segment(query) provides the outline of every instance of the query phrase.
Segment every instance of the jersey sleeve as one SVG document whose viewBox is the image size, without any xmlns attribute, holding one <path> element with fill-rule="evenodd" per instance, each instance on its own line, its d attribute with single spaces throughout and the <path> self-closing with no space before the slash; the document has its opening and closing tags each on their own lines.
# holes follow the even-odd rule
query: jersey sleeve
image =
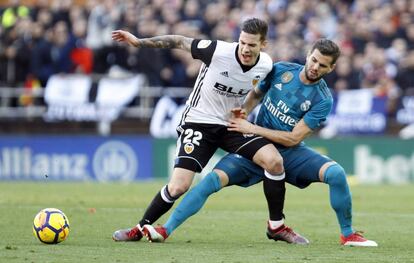
<svg viewBox="0 0 414 263">
<path fill-rule="evenodd" d="M 307 126 L 313 130 L 317 128 L 321 125 L 321 123 L 325 121 L 331 110 L 332 106 L 332 100 L 326 99 L 314 106 L 304 115 L 303 119 Z"/>
<path fill-rule="evenodd" d="M 272 82 L 276 73 L 276 66 L 273 66 L 271 71 L 268 74 L 263 81 L 262 80 L 259 86 L 259 90 L 264 93 L 265 93 L 271 88 Z"/>
<path fill-rule="evenodd" d="M 191 52 L 192 56 L 194 59 L 198 59 L 202 61 L 208 66 L 210 65 L 212 58 L 213 55 L 216 49 L 217 43 L 217 41 L 207 40 L 194 39 L 192 42 L 191 47 Z"/>
</svg>

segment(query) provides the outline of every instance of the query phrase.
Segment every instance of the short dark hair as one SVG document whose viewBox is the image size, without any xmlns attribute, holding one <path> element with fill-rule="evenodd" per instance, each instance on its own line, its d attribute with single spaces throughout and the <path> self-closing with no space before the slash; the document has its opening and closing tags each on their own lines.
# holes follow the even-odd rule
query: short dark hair
<svg viewBox="0 0 414 263">
<path fill-rule="evenodd" d="M 260 34 L 260 40 L 263 41 L 266 39 L 268 29 L 268 25 L 267 22 L 264 21 L 257 18 L 251 18 L 249 19 L 248 19 L 243 22 L 241 30 L 244 32 L 251 34 Z"/>
<path fill-rule="evenodd" d="M 310 52 L 312 53 L 315 49 L 319 50 L 320 53 L 325 56 L 329 56 L 333 58 L 332 59 L 331 65 L 335 64 L 341 52 L 337 44 L 334 42 L 328 39 L 323 38 L 316 41 L 312 47 Z"/>
</svg>

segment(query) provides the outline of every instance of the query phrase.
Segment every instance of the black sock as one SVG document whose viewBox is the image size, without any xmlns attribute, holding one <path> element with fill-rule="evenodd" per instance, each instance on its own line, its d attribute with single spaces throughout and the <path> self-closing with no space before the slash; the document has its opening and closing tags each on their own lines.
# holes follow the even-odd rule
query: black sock
<svg viewBox="0 0 414 263">
<path fill-rule="evenodd" d="M 286 190 L 285 185 L 285 179 L 281 180 L 272 180 L 266 177 L 265 177 L 263 181 L 263 188 L 266 199 L 268 204 L 269 214 L 269 219 L 273 221 L 278 221 L 284 218 L 283 212 L 285 195 Z"/>
<path fill-rule="evenodd" d="M 148 207 L 139 223 L 141 227 L 142 226 L 146 224 L 152 224 L 156 221 L 170 209 L 178 198 L 180 196 L 176 197 L 171 197 L 171 196 L 168 191 L 168 187 L 166 186 L 162 188 L 160 192 L 158 192 Z M 169 201 L 164 200 L 161 193 L 163 193 L 164 197 Z"/>
</svg>

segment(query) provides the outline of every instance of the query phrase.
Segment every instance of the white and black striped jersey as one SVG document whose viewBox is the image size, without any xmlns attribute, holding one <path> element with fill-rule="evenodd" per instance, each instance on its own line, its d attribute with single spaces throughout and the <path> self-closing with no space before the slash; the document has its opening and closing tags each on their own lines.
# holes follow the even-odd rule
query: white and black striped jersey
<svg viewBox="0 0 414 263">
<path fill-rule="evenodd" d="M 196 81 L 193 90 L 186 103 L 187 106 L 183 114 L 180 125 L 188 122 L 195 123 L 203 123 L 210 124 L 227 125 L 228 120 L 231 116 L 231 109 L 241 106 L 248 92 L 267 76 L 272 69 L 272 60 L 268 54 L 261 52 L 255 65 L 251 66 L 245 66 L 241 64 L 237 55 L 238 43 L 230 43 L 221 41 L 201 40 L 194 40 L 191 47 L 191 51 L 193 58 L 203 61 Z"/>
</svg>

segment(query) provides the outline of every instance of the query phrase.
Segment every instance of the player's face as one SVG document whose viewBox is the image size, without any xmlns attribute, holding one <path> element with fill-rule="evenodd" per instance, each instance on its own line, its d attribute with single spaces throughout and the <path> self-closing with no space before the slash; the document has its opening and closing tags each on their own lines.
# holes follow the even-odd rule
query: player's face
<svg viewBox="0 0 414 263">
<path fill-rule="evenodd" d="M 307 56 L 305 67 L 305 76 L 307 80 L 311 82 L 315 82 L 322 78 L 325 75 L 331 72 L 334 68 L 335 64 L 331 64 L 332 62 L 332 57 L 330 56 L 326 56 L 320 53 L 319 49 L 315 49 L 314 51 Z"/>
<path fill-rule="evenodd" d="M 240 33 L 239 40 L 238 57 L 242 64 L 247 66 L 251 66 L 255 64 L 258 57 L 260 53 L 261 49 L 265 47 L 266 41 L 261 41 L 260 38 L 260 34 L 250 34 L 243 31 Z"/>
</svg>

